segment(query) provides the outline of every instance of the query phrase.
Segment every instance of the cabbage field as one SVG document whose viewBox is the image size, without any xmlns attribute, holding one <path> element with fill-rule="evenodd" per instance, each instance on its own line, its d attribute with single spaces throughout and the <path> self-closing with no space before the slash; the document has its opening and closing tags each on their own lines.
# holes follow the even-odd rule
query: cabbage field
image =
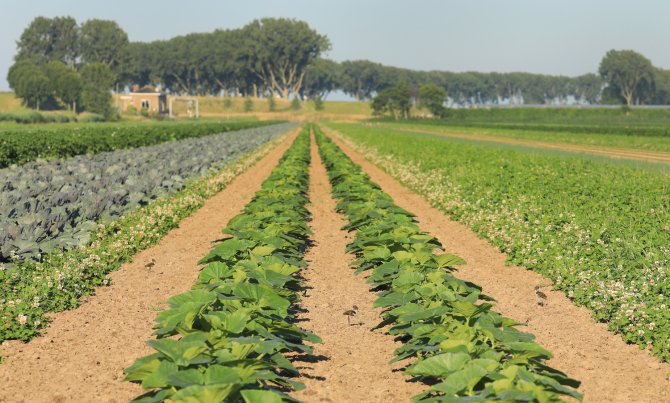
<svg viewBox="0 0 670 403">
<path fill-rule="evenodd" d="M 183 188 L 185 181 L 206 175 L 215 170 L 219 170 L 231 160 L 258 147 L 278 134 L 291 128 L 291 123 L 174 141 L 154 145 L 57 160 L 33 162 L 0 170 L 0 181 L 3 185 L 0 201 L 0 262 L 8 263 L 12 260 L 37 259 L 43 254 L 58 250 L 66 250 L 87 243 L 97 223 L 109 223 L 125 212 Z"/>
</svg>

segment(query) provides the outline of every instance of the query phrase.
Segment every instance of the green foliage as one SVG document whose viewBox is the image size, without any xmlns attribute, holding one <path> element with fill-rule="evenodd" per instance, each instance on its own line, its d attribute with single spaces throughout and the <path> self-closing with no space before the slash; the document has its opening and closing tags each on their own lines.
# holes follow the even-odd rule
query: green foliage
<svg viewBox="0 0 670 403">
<path fill-rule="evenodd" d="M 25 60 L 16 63 L 10 69 L 8 73 L 8 81 L 10 85 L 14 90 L 17 96 L 23 100 L 24 104 L 39 110 L 41 105 L 48 100 L 52 92 L 51 85 L 48 78 L 42 69 L 30 60 Z"/>
<path fill-rule="evenodd" d="M 74 18 L 69 17 L 56 17 L 52 18 L 40 17 L 36 17 L 24 31 L 17 43 L 18 52 L 16 56 L 17 61 L 29 60 L 40 65 L 46 64 L 50 61 L 60 61 L 70 67 L 74 67 L 79 54 L 79 29 Z"/>
<path fill-rule="evenodd" d="M 129 42 L 127 34 L 118 25 L 115 21 L 95 19 L 91 19 L 82 24 L 80 28 L 79 43 L 79 48 L 83 64 L 98 63 L 102 63 L 114 70 L 122 63 L 125 55 L 125 48 Z"/>
<path fill-rule="evenodd" d="M 223 106 L 226 110 L 227 109 L 231 108 L 233 103 L 231 98 L 229 97 L 225 97 L 223 101 Z"/>
<path fill-rule="evenodd" d="M 638 104 L 642 103 L 653 96 L 655 71 L 650 61 L 640 54 L 631 50 L 609 50 L 600 63 L 599 73 L 611 88 L 613 94 L 620 96 L 623 101 L 628 105 Z"/>
<path fill-rule="evenodd" d="M 86 245 L 63 253 L 55 252 L 44 256 L 41 262 L 29 260 L 8 267 L 0 264 L 0 319 L 3 325 L 0 329 L 0 340 L 17 339 L 27 341 L 38 335 L 49 319 L 47 313 L 77 308 L 81 296 L 90 295 L 96 287 L 109 284 L 108 274 L 117 269 L 124 263 L 131 260 L 136 253 L 154 245 L 183 220 L 203 205 L 204 201 L 223 190 L 231 180 L 240 174 L 269 149 L 265 147 L 249 156 L 243 156 L 238 160 L 233 160 L 220 171 L 196 180 L 187 182 L 184 188 L 175 194 L 155 199 L 146 205 L 125 213 L 117 220 L 97 228 Z"/>
<path fill-rule="evenodd" d="M 0 113 L 0 121 L 13 122 L 24 124 L 51 123 L 66 123 L 76 121 L 76 117 L 74 115 L 58 114 L 45 114 L 35 111 L 29 112 L 7 113 Z M 4 144 L 0 143 L 0 151 L 4 146 Z M 0 135 L 0 139 L 2 139 L 4 135 Z"/>
<path fill-rule="evenodd" d="M 321 58 L 317 58 L 310 63 L 305 70 L 305 76 L 302 85 L 302 93 L 312 99 L 322 99 L 329 93 L 341 87 L 342 75 L 341 66 L 337 63 L 331 60 Z"/>
<path fill-rule="evenodd" d="M 447 100 L 447 93 L 444 88 L 434 84 L 424 84 L 420 86 L 419 93 L 419 106 L 428 109 L 434 117 L 439 118 L 445 117 L 447 111 L 444 105 Z"/>
<path fill-rule="evenodd" d="M 188 397 L 200 401 L 266 401 L 270 402 L 293 401 L 283 390 L 301 390 L 304 385 L 289 378 L 299 372 L 283 354 L 310 354 L 312 350 L 304 341 L 321 342 L 318 337 L 297 327 L 291 306 L 299 300 L 299 272 L 306 264 L 303 258 L 310 232 L 306 222 L 310 216 L 307 210 L 308 168 L 310 159 L 309 130 L 304 130 L 242 213 L 231 220 L 224 231 L 229 237 L 218 244 L 199 262 L 205 265 L 191 291 L 172 297 L 169 301 L 170 308 L 160 313 L 156 320 L 156 339 L 147 342 L 157 352 L 138 360 L 126 370 L 126 380 L 138 383 L 150 391 L 137 400 L 144 401 L 178 401 Z"/>
<path fill-rule="evenodd" d="M 193 137 L 198 137 L 230 131 L 263 126 L 277 123 L 277 121 L 243 121 L 245 122 L 209 123 L 203 123 L 199 124 L 176 122 L 125 125 L 111 124 L 104 126 L 88 126 L 45 128 L 29 128 L 10 131 L 6 131 L 0 135 L 0 169 L 15 164 L 19 165 L 38 159 L 45 159 L 64 158 L 82 154 L 95 154 L 106 151 L 144 146 Z"/>
<path fill-rule="evenodd" d="M 415 121 L 423 125 L 482 128 L 489 129 L 504 129 L 512 131 L 546 132 L 548 138 L 553 137 L 552 133 L 569 132 L 575 140 L 588 134 L 659 137 L 670 137 L 670 109 L 637 109 L 624 106 L 615 108 L 529 108 L 525 107 L 507 108 L 450 109 L 448 119 L 437 121 Z"/>
<path fill-rule="evenodd" d="M 398 82 L 395 86 L 384 90 L 378 93 L 372 100 L 372 107 L 374 115 L 383 115 L 387 114 L 397 120 L 402 118 L 407 119 L 409 117 L 411 106 L 411 95 L 409 87 L 406 82 Z"/>
<path fill-rule="evenodd" d="M 338 125 L 338 129 L 367 147 L 367 154 L 385 169 L 451 217 L 462 222 L 506 253 L 511 263 L 534 270 L 551 279 L 557 289 L 563 290 L 575 303 L 588 307 L 597 321 L 606 322 L 610 330 L 621 334 L 624 340 L 652 350 L 653 354 L 666 361 L 670 360 L 670 320 L 666 297 L 669 289 L 668 270 L 670 263 L 670 210 L 670 181 L 666 168 L 631 165 L 607 159 L 595 159 L 573 155 L 552 155 L 548 152 L 480 143 L 472 143 L 433 136 L 422 136 L 385 130 Z"/>
<path fill-rule="evenodd" d="M 60 61 L 52 61 L 40 66 L 28 60 L 16 62 L 10 69 L 8 75 L 8 81 L 18 97 L 28 106 L 38 109 L 44 104 L 49 103 L 53 107 L 57 107 L 59 103 L 67 106 L 70 110 L 75 111 L 75 106 L 80 97 L 82 84 L 79 75 Z"/>
<path fill-rule="evenodd" d="M 267 98 L 268 106 L 269 113 L 270 112 L 275 112 L 276 110 L 276 102 L 273 94 L 269 94 L 271 95 Z"/>
<path fill-rule="evenodd" d="M 264 18 L 259 20 L 255 20 L 243 27 L 240 32 L 246 46 L 241 46 L 239 52 L 242 59 L 247 61 L 246 67 L 253 74 L 261 78 L 265 85 L 271 90 L 280 94 L 283 98 L 288 99 L 290 93 L 298 94 L 300 90 L 301 80 L 308 65 L 322 53 L 328 51 L 331 45 L 327 37 L 316 32 L 306 22 L 293 19 L 281 18 Z"/>
<path fill-rule="evenodd" d="M 404 341 L 404 345 L 396 350 L 396 361 L 415 358 L 405 372 L 433 385 L 427 391 L 415 397 L 415 401 L 454 401 L 459 397 L 474 401 L 513 400 L 542 401 L 557 401 L 567 396 L 582 400 L 575 388 L 579 383 L 545 364 L 552 355 L 533 341 L 533 335 L 516 330 L 517 322 L 493 311 L 491 301 L 476 285 L 462 281 L 452 275 L 452 267 L 464 261 L 448 253 L 436 255 L 433 251 L 441 246 L 437 239 L 420 231 L 411 213 L 400 208 L 375 184 L 333 143 L 316 129 L 317 141 L 333 187 L 333 194 L 339 200 L 337 208 L 346 215 L 349 223 L 345 228 L 355 233 L 355 238 L 346 249 L 359 257 L 353 264 L 359 272 L 368 270 L 372 273 L 367 280 L 373 289 L 380 290 L 375 305 L 384 309 L 382 325 L 390 324 L 389 333 Z"/>
<path fill-rule="evenodd" d="M 253 101 L 250 97 L 246 97 L 244 101 L 243 108 L 244 106 L 244 111 L 248 113 L 249 112 L 253 111 L 254 105 Z"/>
<path fill-rule="evenodd" d="M 98 63 L 87 64 L 82 70 L 81 73 L 83 87 L 82 96 L 82 105 L 86 111 L 103 115 L 107 120 L 111 120 L 115 116 L 115 111 L 112 105 L 111 89 L 116 79 L 114 74 L 106 64 Z"/>
</svg>

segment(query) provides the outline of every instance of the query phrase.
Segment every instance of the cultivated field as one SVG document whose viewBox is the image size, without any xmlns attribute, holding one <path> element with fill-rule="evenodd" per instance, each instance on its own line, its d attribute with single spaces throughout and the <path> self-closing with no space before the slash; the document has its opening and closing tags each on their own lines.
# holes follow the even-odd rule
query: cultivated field
<svg viewBox="0 0 670 403">
<path fill-rule="evenodd" d="M 667 309 L 670 225 L 670 165 L 574 148 L 567 131 L 550 140 L 476 132 L 455 136 L 450 125 L 420 122 L 304 123 L 248 121 L 26 126 L 3 133 L 2 254 L 0 313 L 1 401 L 119 401 L 141 397 L 142 401 L 376 401 L 511 400 L 664 401 L 668 387 L 670 315 Z M 590 139 L 618 135 L 583 133 L 584 146 Z"/>
</svg>

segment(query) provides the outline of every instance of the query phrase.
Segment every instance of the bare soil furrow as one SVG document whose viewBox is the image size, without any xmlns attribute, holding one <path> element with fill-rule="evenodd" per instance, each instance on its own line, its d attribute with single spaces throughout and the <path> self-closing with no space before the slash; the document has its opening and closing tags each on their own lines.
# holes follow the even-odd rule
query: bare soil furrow
<svg viewBox="0 0 670 403">
<path fill-rule="evenodd" d="M 323 339 L 323 344 L 314 345 L 314 359 L 307 362 L 296 362 L 297 366 L 303 374 L 301 381 L 306 384 L 306 389 L 294 394 L 296 398 L 310 402 L 407 402 L 409 398 L 425 389 L 425 385 L 408 382 L 408 378 L 400 371 L 401 365 L 388 363 L 399 344 L 383 330 L 372 330 L 380 321 L 380 310 L 372 307 L 376 295 L 370 291 L 363 275 L 356 276 L 350 265 L 354 257 L 344 252 L 350 239 L 347 233 L 341 229 L 346 223 L 345 218 L 335 211 L 336 203 L 331 194 L 331 186 L 313 140 L 312 145 L 312 164 L 310 170 L 310 195 L 312 219 L 310 226 L 313 232 L 314 244 L 307 254 L 308 268 L 302 272 L 306 279 L 307 291 L 300 305 L 306 311 L 298 316 L 302 327 L 315 333 Z M 345 312 L 355 310 L 355 314 L 348 318 Z"/>
</svg>

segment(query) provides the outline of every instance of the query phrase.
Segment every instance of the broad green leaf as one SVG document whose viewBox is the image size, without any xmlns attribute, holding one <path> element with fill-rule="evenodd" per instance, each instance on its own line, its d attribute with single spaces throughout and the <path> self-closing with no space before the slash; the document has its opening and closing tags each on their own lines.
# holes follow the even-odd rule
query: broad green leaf
<svg viewBox="0 0 670 403">
<path fill-rule="evenodd" d="M 463 353 L 442 353 L 419 361 L 408 368 L 407 372 L 413 375 L 418 375 L 438 377 L 444 377 L 456 371 L 461 370 L 470 359 L 470 355 Z"/>
<path fill-rule="evenodd" d="M 239 388 L 235 385 L 220 385 L 208 385 L 204 386 L 200 385 L 194 385 L 180 390 L 172 396 L 167 402 L 172 403 L 195 403 L 218 402 L 222 402 L 226 400 L 235 389 Z"/>
<path fill-rule="evenodd" d="M 282 403 L 282 396 L 276 392 L 264 390 L 242 390 L 240 393 L 243 398 L 245 403 Z"/>
</svg>

